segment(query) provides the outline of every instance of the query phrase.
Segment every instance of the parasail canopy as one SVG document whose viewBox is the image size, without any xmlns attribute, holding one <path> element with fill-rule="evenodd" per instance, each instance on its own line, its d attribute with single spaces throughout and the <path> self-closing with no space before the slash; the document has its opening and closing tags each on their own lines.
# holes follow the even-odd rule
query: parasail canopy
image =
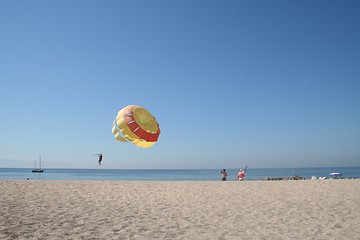
<svg viewBox="0 0 360 240">
<path fill-rule="evenodd" d="M 139 147 L 145 148 L 150 147 L 155 144 L 160 134 L 160 129 L 155 117 L 151 115 L 149 111 L 142 107 L 137 105 L 129 105 L 119 111 L 113 123 L 112 129 L 115 139 L 121 142 L 125 142 L 129 141 Z"/>
</svg>

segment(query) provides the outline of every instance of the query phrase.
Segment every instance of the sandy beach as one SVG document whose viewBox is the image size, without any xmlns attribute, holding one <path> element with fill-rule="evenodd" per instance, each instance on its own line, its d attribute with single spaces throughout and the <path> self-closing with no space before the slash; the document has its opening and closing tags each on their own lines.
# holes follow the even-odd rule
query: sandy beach
<svg viewBox="0 0 360 240">
<path fill-rule="evenodd" d="M 0 239 L 360 239 L 360 179 L 344 180 L 261 181 L 227 182 L 153 182 L 129 181 L 52 181 L 34 180 L 0 181 L 0 205 L 1 209 L 0 222 Z"/>
</svg>

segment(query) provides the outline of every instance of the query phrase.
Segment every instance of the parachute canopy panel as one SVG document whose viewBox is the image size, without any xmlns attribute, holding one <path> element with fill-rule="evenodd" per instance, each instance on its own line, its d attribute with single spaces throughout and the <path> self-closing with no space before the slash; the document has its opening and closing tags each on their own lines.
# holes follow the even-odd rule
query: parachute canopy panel
<svg viewBox="0 0 360 240">
<path fill-rule="evenodd" d="M 149 111 L 142 107 L 135 105 L 129 105 L 119 111 L 113 123 L 112 132 L 116 140 L 121 142 L 125 142 L 129 141 L 138 146 L 144 148 L 150 147 L 155 144 L 160 134 L 160 129 L 155 117 L 151 115 Z"/>
</svg>

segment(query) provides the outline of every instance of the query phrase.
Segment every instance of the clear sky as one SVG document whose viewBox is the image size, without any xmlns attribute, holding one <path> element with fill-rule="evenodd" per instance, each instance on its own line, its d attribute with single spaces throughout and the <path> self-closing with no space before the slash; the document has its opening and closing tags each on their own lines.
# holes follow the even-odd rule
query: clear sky
<svg viewBox="0 0 360 240">
<path fill-rule="evenodd" d="M 252 168 L 285 167 L 360 166 L 360 1 L 342 1 L 320 0 L 316 1 L 220 0 L 158 0 L 112 1 L 76 0 L 48 1 L 2 0 L 0 7 L 0 167 L 32 167 L 40 154 L 47 168 L 98 168 L 96 154 L 103 151 L 104 157 L 102 168 L 239 168 L 247 165 Z M 112 122 L 119 110 L 132 103 L 146 108 L 158 119 L 162 132 L 158 141 L 152 148 L 142 149 L 130 143 L 118 143 L 111 133 Z"/>
</svg>

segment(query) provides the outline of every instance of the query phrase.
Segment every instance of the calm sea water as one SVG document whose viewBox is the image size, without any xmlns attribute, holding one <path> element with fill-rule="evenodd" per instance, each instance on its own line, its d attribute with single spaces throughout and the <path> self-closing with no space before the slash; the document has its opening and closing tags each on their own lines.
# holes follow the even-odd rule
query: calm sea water
<svg viewBox="0 0 360 240">
<path fill-rule="evenodd" d="M 115 169 L 47 169 L 42 173 L 31 173 L 32 169 L 22 168 L 0 168 L 0 179 L 15 180 L 33 179 L 44 180 L 121 180 L 144 181 L 220 181 L 220 169 L 196 169 L 170 170 L 137 170 Z M 290 177 L 296 175 L 304 177 L 308 179 L 312 176 L 322 177 L 324 176 L 329 177 L 330 172 L 339 172 L 343 174 L 343 178 L 360 178 L 360 167 L 330 167 L 326 168 L 286 168 L 254 169 L 248 168 L 245 180 L 256 180 L 277 177 Z M 228 175 L 228 181 L 236 180 L 238 169 L 227 169 Z"/>
</svg>

